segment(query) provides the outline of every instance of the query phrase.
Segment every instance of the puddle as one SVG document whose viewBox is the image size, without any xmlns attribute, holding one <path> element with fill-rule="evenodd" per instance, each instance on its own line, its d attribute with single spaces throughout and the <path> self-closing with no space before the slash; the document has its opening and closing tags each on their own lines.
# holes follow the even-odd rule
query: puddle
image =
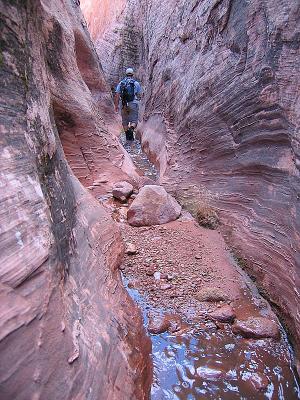
<svg viewBox="0 0 300 400">
<path fill-rule="evenodd" d="M 150 400 L 196 400 L 200 399 L 227 400 L 239 399 L 244 400 L 252 399 L 259 400 L 292 400 L 300 398 L 298 385 L 292 369 L 288 343 L 285 337 L 283 342 L 276 342 L 267 339 L 261 340 L 247 340 L 241 337 L 233 335 L 229 326 L 223 330 L 212 328 L 203 329 L 200 325 L 195 325 L 180 335 L 165 333 L 157 335 L 149 335 L 152 342 L 152 357 L 154 369 L 154 374 Z M 150 309 L 146 299 L 140 295 L 136 289 L 127 288 L 127 279 L 123 275 L 123 281 L 130 295 L 142 309 L 145 327 L 148 321 L 147 313 Z"/>
</svg>

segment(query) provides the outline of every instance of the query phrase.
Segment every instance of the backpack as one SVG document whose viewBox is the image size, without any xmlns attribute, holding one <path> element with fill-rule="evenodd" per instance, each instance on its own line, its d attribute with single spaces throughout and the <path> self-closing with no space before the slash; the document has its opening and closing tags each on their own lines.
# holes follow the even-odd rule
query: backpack
<svg viewBox="0 0 300 400">
<path fill-rule="evenodd" d="M 120 94 L 122 102 L 123 107 L 128 105 L 128 103 L 134 101 L 135 97 L 135 80 L 131 78 L 125 78 L 122 82 L 121 80 L 120 89 Z"/>
</svg>

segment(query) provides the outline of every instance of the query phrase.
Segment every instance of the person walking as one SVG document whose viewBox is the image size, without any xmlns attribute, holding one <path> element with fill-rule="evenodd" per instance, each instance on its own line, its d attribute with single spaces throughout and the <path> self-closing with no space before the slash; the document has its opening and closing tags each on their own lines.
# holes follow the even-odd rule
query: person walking
<svg viewBox="0 0 300 400">
<path fill-rule="evenodd" d="M 138 121 L 139 105 L 139 101 L 142 90 L 141 86 L 138 81 L 134 80 L 134 70 L 131 68 L 127 68 L 126 73 L 126 77 L 117 85 L 115 97 L 115 109 L 117 113 L 121 109 L 122 124 L 126 135 L 126 140 L 133 141 L 134 139 L 134 129 L 136 128 Z"/>
</svg>

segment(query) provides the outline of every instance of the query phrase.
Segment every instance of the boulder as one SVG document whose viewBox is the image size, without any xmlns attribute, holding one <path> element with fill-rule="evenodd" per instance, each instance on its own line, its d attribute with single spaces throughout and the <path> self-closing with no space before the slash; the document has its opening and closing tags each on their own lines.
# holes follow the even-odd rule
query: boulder
<svg viewBox="0 0 300 400">
<path fill-rule="evenodd" d="M 173 197 L 167 193 L 163 187 L 155 185 L 149 185 L 142 188 L 136 198 L 132 203 L 128 211 L 127 216 L 129 224 L 135 226 L 147 226 L 163 224 L 177 219 L 181 212 L 181 207 Z"/>
<path fill-rule="evenodd" d="M 253 338 L 257 339 L 264 338 L 273 338 L 277 339 L 279 336 L 279 329 L 278 325 L 275 321 L 262 317 L 251 317 L 245 320 L 236 320 L 233 326 L 233 331 L 235 334 L 239 334 L 247 338 Z"/>
<path fill-rule="evenodd" d="M 120 181 L 122 182 L 118 182 L 113 186 L 112 193 L 113 197 L 123 202 L 125 202 L 130 196 L 133 192 L 133 187 L 129 182 L 125 181 Z"/>
</svg>

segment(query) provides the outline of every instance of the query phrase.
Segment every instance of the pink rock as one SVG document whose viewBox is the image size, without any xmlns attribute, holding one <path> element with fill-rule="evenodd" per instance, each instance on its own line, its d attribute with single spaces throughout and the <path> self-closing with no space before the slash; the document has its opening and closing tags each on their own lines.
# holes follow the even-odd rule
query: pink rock
<svg viewBox="0 0 300 400">
<path fill-rule="evenodd" d="M 227 323 L 233 322 L 235 315 L 233 308 L 229 305 L 226 304 L 218 308 L 211 313 L 209 314 L 211 318 L 215 320 L 220 322 Z"/>
<path fill-rule="evenodd" d="M 136 198 L 132 203 L 128 211 L 127 216 L 129 224 L 136 226 L 146 226 L 163 224 L 177 219 L 181 212 L 181 207 L 174 198 L 167 193 L 163 187 L 154 185 L 150 185 L 142 188 Z"/>
<path fill-rule="evenodd" d="M 131 243 L 127 243 L 126 250 L 126 254 L 131 255 L 135 255 L 137 253 L 137 249 L 135 245 Z"/>
<path fill-rule="evenodd" d="M 148 332 L 152 333 L 153 334 L 159 334 L 168 331 L 171 333 L 179 332 L 182 327 L 182 323 L 181 319 L 178 315 L 174 314 L 166 314 L 164 315 L 158 314 L 154 312 L 150 312 L 148 316 L 149 317 L 148 326 Z"/>
<path fill-rule="evenodd" d="M 123 202 L 125 202 L 130 196 L 133 192 L 133 186 L 128 182 L 124 181 L 116 183 L 113 187 L 112 192 L 113 197 Z"/>
<path fill-rule="evenodd" d="M 148 328 L 148 332 L 154 334 L 159 334 L 167 331 L 169 327 L 169 322 L 165 317 L 164 315 L 154 314 L 156 313 L 152 313 L 149 315 Z"/>
<path fill-rule="evenodd" d="M 212 368 L 206 367 L 202 366 L 204 367 L 198 367 L 197 370 L 197 374 L 201 379 L 208 380 L 217 380 L 222 378 L 224 374 L 225 373 L 221 370 L 219 370 Z"/>
<path fill-rule="evenodd" d="M 276 322 L 272 320 L 262 317 L 251 317 L 245 320 L 236 320 L 234 324 L 232 329 L 235 334 L 240 334 L 247 338 L 273 338 L 278 339 L 279 335 L 279 328 Z"/>
</svg>

